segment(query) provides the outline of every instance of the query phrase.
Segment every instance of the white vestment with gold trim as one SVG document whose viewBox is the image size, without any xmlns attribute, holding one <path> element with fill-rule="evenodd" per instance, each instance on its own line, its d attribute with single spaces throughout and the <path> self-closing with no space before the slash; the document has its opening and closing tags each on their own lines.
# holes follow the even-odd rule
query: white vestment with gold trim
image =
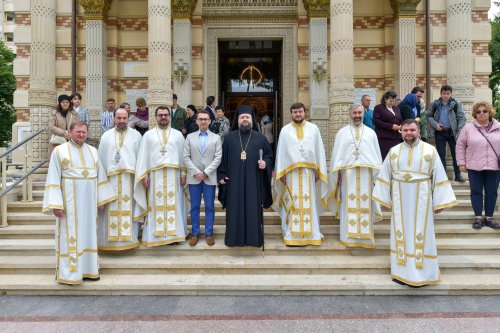
<svg viewBox="0 0 500 333">
<path fill-rule="evenodd" d="M 56 253 L 57 257 L 56 280 L 61 283 L 72 284 L 81 283 L 84 277 L 93 278 L 99 277 L 99 272 L 97 248 L 97 207 L 117 199 L 106 177 L 106 173 L 100 162 L 95 148 L 84 143 L 81 147 L 70 141 L 56 147 L 51 156 L 46 182 L 43 205 L 43 212 L 51 214 L 53 209 L 64 209 L 64 217 L 56 219 Z"/>
<path fill-rule="evenodd" d="M 382 159 L 376 134 L 372 129 L 362 124 L 355 126 L 351 124 L 344 127 L 337 133 L 331 157 L 330 170 L 328 175 L 330 191 L 328 197 L 329 210 L 340 220 L 340 240 L 345 246 L 371 248 L 375 247 L 374 229 L 373 223 L 383 219 L 379 203 L 372 199 L 372 192 L 375 179 L 382 164 Z"/>
<path fill-rule="evenodd" d="M 317 126 L 305 120 L 301 125 L 291 123 L 283 127 L 280 133 L 276 155 L 274 187 L 273 188 L 273 207 L 281 216 L 283 239 L 286 245 L 320 245 L 323 237 L 320 231 L 320 215 L 326 207 L 327 185 L 327 173 L 325 152 L 320 132 Z M 286 185 L 279 179 L 286 177 Z M 315 177 L 319 178 L 317 183 Z"/>
<path fill-rule="evenodd" d="M 412 147 L 404 142 L 390 149 L 375 184 L 373 196 L 380 204 L 392 209 L 390 244 L 391 256 L 391 274 L 393 278 L 408 284 L 415 286 L 438 283 L 440 278 L 440 274 L 438 265 L 433 216 L 435 211 L 451 207 L 457 204 L 456 198 L 443 166 L 434 146 L 418 140 Z"/>
<path fill-rule="evenodd" d="M 134 198 L 136 202 L 136 210 L 134 214 L 134 219 L 140 219 L 146 217 L 142 235 L 142 244 L 146 246 L 155 246 L 177 242 L 184 241 L 187 234 L 186 198 L 179 177 L 187 175 L 183 160 L 184 138 L 180 131 L 169 127 L 165 130 L 155 128 L 148 131 L 143 137 L 137 158 L 136 175 L 134 191 Z M 148 191 L 141 182 L 144 177 L 149 177 L 150 185 Z"/>
<path fill-rule="evenodd" d="M 133 222 L 133 214 L 135 203 L 133 199 L 134 179 L 136 163 L 142 137 L 139 132 L 131 128 L 121 132 L 115 128 L 106 132 L 102 135 L 98 151 L 99 159 L 105 169 L 109 181 L 118 199 L 110 203 L 103 212 L 99 212 L 98 239 L 98 246 L 100 250 L 124 250 L 134 248 L 140 245 L 138 238 L 139 230 L 140 226 L 139 222 Z"/>
</svg>

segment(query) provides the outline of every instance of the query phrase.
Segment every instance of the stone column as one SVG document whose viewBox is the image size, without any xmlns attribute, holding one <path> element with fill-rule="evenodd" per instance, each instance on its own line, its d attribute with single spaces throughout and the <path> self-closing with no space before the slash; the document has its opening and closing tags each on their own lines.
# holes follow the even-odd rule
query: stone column
<svg viewBox="0 0 500 333">
<path fill-rule="evenodd" d="M 149 116 L 150 128 L 156 126 L 156 121 L 154 115 L 155 108 L 160 105 L 166 105 L 170 106 L 172 103 L 171 68 L 171 0 L 148 0 L 148 59 L 149 67 L 148 94 Z"/>
<path fill-rule="evenodd" d="M 330 0 L 330 60 L 329 64 L 330 72 L 330 83 L 329 101 L 330 107 L 328 129 L 328 144 L 327 153 L 329 159 L 335 136 L 339 129 L 349 123 L 349 117 L 348 110 L 354 100 L 354 64 L 353 41 L 353 0 Z"/>
<path fill-rule="evenodd" d="M 416 15 L 417 15 L 416 8 L 420 0 L 391 0 L 390 3 L 393 10 L 395 18 L 394 25 L 394 37 L 395 43 L 394 47 L 395 67 L 395 89 L 401 99 L 415 87 L 416 83 Z"/>
<path fill-rule="evenodd" d="M 56 0 L 31 0 L 31 36 L 30 75 L 30 84 L 28 101 L 30 109 L 30 120 L 31 130 L 34 132 L 42 128 L 48 128 L 49 114 L 57 103 L 56 93 L 55 76 L 56 54 L 55 55 L 56 43 Z M 48 130 L 36 137 L 33 142 L 33 159 L 37 161 L 48 159 L 48 142 L 50 136 Z"/>
<path fill-rule="evenodd" d="M 196 6 L 196 0 L 175 0 L 172 2 L 173 16 L 173 52 L 174 70 L 173 77 L 174 91 L 178 97 L 178 104 L 185 108 L 187 105 L 192 104 L 192 62 L 191 57 L 192 53 L 191 18 L 193 12 Z M 187 73 L 179 73 L 183 75 L 176 75 L 175 70 L 176 66 L 183 66 Z"/>
<path fill-rule="evenodd" d="M 88 108 L 90 117 L 89 138 L 91 144 L 97 145 L 102 133 L 100 121 L 107 97 L 107 65 L 106 61 L 107 57 L 107 45 L 106 38 L 107 28 L 106 19 L 112 0 L 80 0 L 80 5 L 84 8 L 86 23 L 86 85 L 87 99 L 86 104 Z"/>
<path fill-rule="evenodd" d="M 471 38 L 472 22 L 472 15 L 471 0 L 447 0 L 447 7 L 447 83 L 453 87 L 453 97 L 462 102 L 467 119 L 471 119 L 472 106 L 474 101 L 475 91 L 472 81 L 473 67 L 472 42 Z"/>
<path fill-rule="evenodd" d="M 328 48 L 327 42 L 328 38 L 327 31 L 327 21 L 329 14 L 329 0 L 304 0 L 304 4 L 309 16 L 309 47 L 310 93 L 310 111 L 309 118 L 320 128 L 326 129 L 328 126 L 329 106 L 328 95 Z M 328 138 L 327 131 L 322 131 L 322 138 L 325 145 L 325 150 L 328 146 Z"/>
</svg>

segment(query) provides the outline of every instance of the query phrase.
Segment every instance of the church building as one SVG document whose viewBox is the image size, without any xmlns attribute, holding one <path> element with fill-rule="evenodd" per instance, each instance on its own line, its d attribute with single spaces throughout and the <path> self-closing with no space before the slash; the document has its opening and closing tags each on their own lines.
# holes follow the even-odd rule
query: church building
<svg viewBox="0 0 500 333">
<path fill-rule="evenodd" d="M 454 97 L 461 101 L 468 115 L 474 101 L 492 99 L 487 80 L 491 71 L 491 60 L 487 52 L 492 30 L 488 21 L 489 0 L 52 0 L 15 0 L 14 4 L 15 26 L 13 37 L 17 54 L 14 66 L 17 83 L 14 99 L 18 122 L 29 124 L 32 131 L 47 127 L 50 111 L 56 106 L 58 94 L 71 94 L 73 89 L 83 96 L 83 105 L 88 107 L 91 119 L 90 136 L 94 139 L 101 137 L 100 117 L 107 98 L 114 98 L 118 104 L 128 102 L 134 107 L 137 97 L 145 97 L 151 116 L 158 105 L 171 105 L 173 92 L 178 96 L 178 104 L 183 107 L 192 104 L 203 109 L 206 97 L 214 95 L 217 104 L 224 105 L 229 119 L 239 104 L 251 104 L 260 118 L 267 113 L 274 120 L 276 132 L 290 120 L 289 106 L 298 100 L 307 106 L 309 119 L 319 127 L 329 153 L 336 132 L 349 121 L 348 108 L 364 94 L 370 95 L 374 106 L 386 90 L 395 90 L 401 99 L 416 86 L 422 86 L 429 101 L 439 97 L 439 88 L 444 84 L 452 85 Z M 46 160 L 49 134 L 46 130 L 34 142 L 33 155 L 36 160 Z"/>
</svg>

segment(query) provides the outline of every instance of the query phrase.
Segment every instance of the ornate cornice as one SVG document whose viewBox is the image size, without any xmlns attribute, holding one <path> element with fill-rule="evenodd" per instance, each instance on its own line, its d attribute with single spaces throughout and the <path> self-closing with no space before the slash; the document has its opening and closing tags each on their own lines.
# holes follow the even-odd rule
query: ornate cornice
<svg viewBox="0 0 500 333">
<path fill-rule="evenodd" d="M 329 17 L 330 1 L 328 0 L 303 0 L 303 3 L 306 10 L 307 11 L 310 18 L 312 17 L 319 18 Z"/>
<path fill-rule="evenodd" d="M 112 0 L 79 0 L 80 5 L 84 8 L 85 13 L 84 15 L 87 20 L 103 20 L 107 18 L 108 12 L 111 6 Z"/>
<path fill-rule="evenodd" d="M 236 18 L 245 20 L 245 22 L 257 19 L 271 20 L 276 19 L 282 20 L 285 19 L 297 19 L 298 15 L 298 0 L 282 0 L 278 1 L 274 0 L 230 0 L 203 0 L 203 6 L 202 15 L 203 19 L 211 22 L 215 21 L 222 22 L 228 22 L 232 21 Z"/>
<path fill-rule="evenodd" d="M 421 0 L 390 0 L 390 3 L 392 8 L 394 12 L 394 16 L 397 17 L 416 17 L 417 15 L 416 9 Z"/>
<path fill-rule="evenodd" d="M 172 16 L 175 19 L 188 18 L 190 19 L 195 8 L 196 8 L 197 0 L 172 0 L 172 7 L 173 11 Z"/>
</svg>

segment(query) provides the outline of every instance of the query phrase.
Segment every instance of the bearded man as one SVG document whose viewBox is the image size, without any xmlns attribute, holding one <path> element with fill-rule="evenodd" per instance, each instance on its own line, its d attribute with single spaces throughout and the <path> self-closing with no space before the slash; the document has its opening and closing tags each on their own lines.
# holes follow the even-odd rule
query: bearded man
<svg viewBox="0 0 500 333">
<path fill-rule="evenodd" d="M 218 168 L 217 178 L 222 187 L 219 191 L 225 194 L 225 199 L 221 199 L 222 203 L 226 208 L 226 223 L 225 244 L 230 247 L 237 246 L 250 246 L 261 247 L 263 241 L 262 226 L 263 220 L 262 207 L 266 208 L 270 207 L 272 202 L 271 189 L 271 174 L 273 165 L 272 150 L 265 136 L 258 132 L 257 122 L 253 109 L 247 105 L 240 105 L 236 111 L 232 130 L 225 138 L 222 149 L 222 161 Z"/>
</svg>

